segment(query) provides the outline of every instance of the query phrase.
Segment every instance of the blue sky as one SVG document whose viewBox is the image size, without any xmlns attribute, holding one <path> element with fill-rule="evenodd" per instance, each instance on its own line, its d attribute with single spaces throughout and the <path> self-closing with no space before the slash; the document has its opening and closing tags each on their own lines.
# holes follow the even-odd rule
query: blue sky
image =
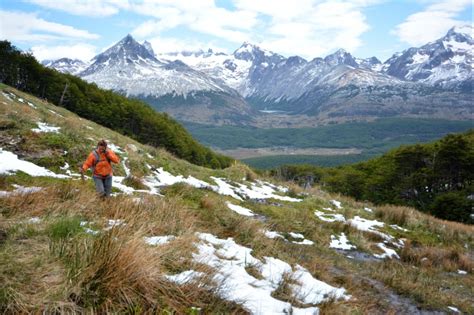
<svg viewBox="0 0 474 315">
<path fill-rule="evenodd" d="M 420 46 L 441 37 L 454 25 L 472 24 L 472 0 L 291 0 L 106 0 L 102 1 L 86 0 L 0 0 L 0 39 L 7 39 L 22 50 L 31 50 L 39 60 L 66 57 L 88 60 L 130 33 L 139 41 L 148 40 L 157 53 L 181 50 L 213 49 L 230 53 L 247 41 L 286 56 L 299 55 L 307 59 L 324 56 L 342 48 L 361 58 L 375 56 L 384 61 L 394 53 L 413 46 Z"/>
</svg>

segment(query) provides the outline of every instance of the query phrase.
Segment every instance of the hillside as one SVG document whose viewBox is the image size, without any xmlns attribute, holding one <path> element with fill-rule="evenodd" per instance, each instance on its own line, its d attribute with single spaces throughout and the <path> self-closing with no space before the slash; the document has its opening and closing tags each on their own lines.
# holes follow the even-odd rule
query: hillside
<svg viewBox="0 0 474 315">
<path fill-rule="evenodd" d="M 316 187 L 305 191 L 288 183 L 272 183 L 238 162 L 224 170 L 212 170 L 178 159 L 164 150 L 145 145 L 56 106 L 14 89 L 2 87 L 0 100 L 0 312 L 5 313 L 66 313 L 81 312 L 205 314 L 209 313 L 378 314 L 397 313 L 423 314 L 474 313 L 472 301 L 474 242 L 472 227 L 457 223 L 442 221 L 405 207 L 377 206 L 328 193 Z M 114 196 L 104 202 L 96 197 L 91 180 L 81 182 L 75 170 L 100 138 L 106 138 L 121 158 L 121 163 L 115 167 Z"/>
<path fill-rule="evenodd" d="M 274 169 L 273 173 L 282 179 L 299 181 L 305 185 L 315 183 L 325 186 L 329 190 L 351 196 L 360 200 L 369 200 L 377 204 L 383 204 L 388 203 L 414 207 L 424 212 L 430 213 L 442 219 L 473 223 L 474 219 L 473 209 L 474 205 L 473 195 L 474 167 L 474 128 L 463 133 L 457 134 L 450 134 L 439 140 L 426 144 L 406 145 L 392 150 L 379 157 L 360 163 L 340 166 L 336 168 L 324 168 L 306 165 L 300 166 L 294 165 L 284 166 Z"/>
</svg>

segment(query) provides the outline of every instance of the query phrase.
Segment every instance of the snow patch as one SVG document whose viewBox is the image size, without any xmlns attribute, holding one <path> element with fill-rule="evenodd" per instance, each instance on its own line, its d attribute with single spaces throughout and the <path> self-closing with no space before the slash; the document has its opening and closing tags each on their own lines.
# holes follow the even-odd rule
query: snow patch
<svg viewBox="0 0 474 315">
<path fill-rule="evenodd" d="M 321 220 L 327 222 L 334 222 L 338 221 L 340 222 L 344 222 L 346 221 L 343 215 L 341 214 L 336 214 L 326 213 L 319 211 L 315 211 L 314 214 Z"/>
<path fill-rule="evenodd" d="M 38 127 L 39 128 L 30 129 L 34 132 L 39 133 L 46 133 L 50 132 L 55 133 L 59 133 L 60 127 L 56 127 L 51 125 L 46 124 L 48 123 L 39 122 L 37 123 Z"/>
<path fill-rule="evenodd" d="M 277 238 L 281 238 L 286 240 L 284 236 L 280 233 L 275 231 L 266 230 L 265 229 L 264 234 L 267 238 L 273 239 Z"/>
<path fill-rule="evenodd" d="M 174 235 L 166 235 L 164 236 L 160 236 L 144 237 L 145 242 L 150 245 L 163 245 L 168 243 L 176 238 Z"/>
<path fill-rule="evenodd" d="M 238 205 L 235 205 L 229 202 L 225 203 L 227 204 L 228 208 L 237 213 L 244 216 L 250 216 L 248 217 L 255 216 L 255 215 L 252 210 L 242 207 Z"/>
<path fill-rule="evenodd" d="M 341 202 L 336 200 L 330 200 L 330 203 L 334 205 L 337 209 L 342 209 L 343 207 L 341 206 Z"/>
<path fill-rule="evenodd" d="M 9 174 L 13 173 L 17 171 L 22 171 L 33 177 L 42 176 L 52 177 L 57 178 L 69 178 L 69 176 L 64 175 L 55 173 L 37 165 L 33 163 L 18 159 L 18 156 L 8 151 L 6 151 L 0 148 L 0 174 Z"/>
<path fill-rule="evenodd" d="M 382 254 L 374 254 L 375 257 L 378 258 L 382 259 L 387 258 L 400 258 L 396 251 L 392 249 L 386 247 L 384 243 L 378 243 L 377 246 L 385 252 Z"/>
<path fill-rule="evenodd" d="M 336 236 L 332 235 L 331 236 L 331 241 L 329 247 L 330 248 L 345 250 L 357 249 L 355 248 L 357 247 L 351 244 L 350 244 L 344 232 L 342 232 L 340 236 L 337 238 Z"/>
</svg>

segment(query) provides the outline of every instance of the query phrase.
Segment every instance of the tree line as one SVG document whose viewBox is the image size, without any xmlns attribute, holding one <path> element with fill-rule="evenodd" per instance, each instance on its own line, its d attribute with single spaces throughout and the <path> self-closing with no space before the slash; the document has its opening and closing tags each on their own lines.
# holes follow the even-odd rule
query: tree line
<svg viewBox="0 0 474 315">
<path fill-rule="evenodd" d="M 89 83 L 75 76 L 61 73 L 40 64 L 31 53 L 24 53 L 7 41 L 0 41 L 0 82 L 11 86 L 74 112 L 82 117 L 93 121 L 135 139 L 140 142 L 157 147 L 163 147 L 178 157 L 198 165 L 214 168 L 226 168 L 234 161 L 228 157 L 217 154 L 210 149 L 200 144 L 177 122 L 166 114 L 157 112 L 147 104 L 139 100 L 127 98 L 111 91 L 100 89 L 95 83 Z"/>
<path fill-rule="evenodd" d="M 310 185 L 314 183 L 318 183 L 329 191 L 341 193 L 355 198 L 359 200 L 367 200 L 377 204 L 392 204 L 410 206 L 443 219 L 470 223 L 474 222 L 474 128 L 462 134 L 450 134 L 439 140 L 432 143 L 402 146 L 383 155 L 365 162 L 337 167 L 327 168 L 305 165 L 287 165 L 271 170 L 272 175 L 287 180 L 293 180 L 302 185 Z"/>
</svg>

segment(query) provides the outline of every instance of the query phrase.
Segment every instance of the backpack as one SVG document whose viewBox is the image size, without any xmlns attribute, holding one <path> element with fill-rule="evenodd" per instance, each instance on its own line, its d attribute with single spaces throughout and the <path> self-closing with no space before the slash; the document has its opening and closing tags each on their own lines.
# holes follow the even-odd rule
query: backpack
<svg viewBox="0 0 474 315">
<path fill-rule="evenodd" d="M 102 161 L 104 161 L 100 159 L 100 154 L 98 154 L 96 150 L 93 150 L 92 153 L 94 154 L 95 160 L 91 168 L 92 168 L 93 176 L 95 173 L 95 168 L 98 163 Z M 110 163 L 110 159 L 106 157 L 107 162 L 111 165 L 113 165 Z"/>
</svg>

